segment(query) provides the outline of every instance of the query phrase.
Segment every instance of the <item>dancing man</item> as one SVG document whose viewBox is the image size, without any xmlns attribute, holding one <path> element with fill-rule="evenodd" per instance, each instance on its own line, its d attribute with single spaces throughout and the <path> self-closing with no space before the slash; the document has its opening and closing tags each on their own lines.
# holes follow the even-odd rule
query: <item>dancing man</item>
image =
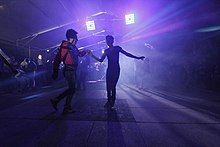
<svg viewBox="0 0 220 147">
<path fill-rule="evenodd" d="M 63 114 L 71 113 L 75 111 L 73 111 L 71 105 L 71 101 L 73 96 L 75 92 L 76 74 L 76 72 L 78 64 L 78 56 L 82 57 L 83 56 L 88 52 L 84 51 L 79 51 L 77 47 L 76 46 L 77 40 L 78 42 L 77 35 L 78 33 L 74 30 L 73 29 L 69 29 L 68 31 L 67 29 L 66 36 L 67 40 L 62 42 L 59 48 L 59 50 L 54 60 L 53 65 L 53 72 L 52 77 L 55 81 L 56 78 L 57 80 L 58 74 L 59 63 L 60 64 L 62 60 L 64 64 L 64 72 L 63 70 L 64 76 L 68 84 L 68 89 L 66 90 L 57 97 L 54 98 L 50 100 L 52 105 L 55 110 L 57 110 L 57 106 L 60 100 L 61 100 L 66 97 L 66 100 L 63 112 Z"/>
<path fill-rule="evenodd" d="M 118 81 L 120 73 L 119 58 L 119 53 L 121 53 L 129 57 L 137 59 L 142 59 L 142 61 L 145 57 L 144 56 L 138 57 L 131 54 L 122 49 L 120 46 L 113 46 L 114 40 L 113 36 L 108 35 L 107 37 L 106 35 L 106 42 L 108 46 L 108 47 L 104 52 L 100 59 L 91 53 L 93 52 L 90 52 L 91 56 L 95 59 L 100 62 L 103 62 L 107 55 L 108 63 L 108 65 L 106 74 L 106 78 L 107 96 L 108 100 L 106 104 L 105 103 L 105 107 L 112 109 L 114 109 L 114 107 L 116 96 L 116 85 Z"/>
</svg>

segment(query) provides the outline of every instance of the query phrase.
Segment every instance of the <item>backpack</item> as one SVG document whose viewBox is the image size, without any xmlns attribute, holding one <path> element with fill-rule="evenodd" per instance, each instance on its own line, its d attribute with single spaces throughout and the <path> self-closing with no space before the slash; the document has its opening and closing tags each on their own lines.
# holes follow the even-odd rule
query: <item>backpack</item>
<svg viewBox="0 0 220 147">
<path fill-rule="evenodd" d="M 62 60 L 64 64 L 67 65 L 73 65 L 74 63 L 73 57 L 70 52 L 68 47 L 69 43 L 68 41 L 62 41 L 62 42 L 54 59 L 53 64 L 53 69 L 57 71 L 58 71 L 59 65 L 61 62 Z"/>
</svg>

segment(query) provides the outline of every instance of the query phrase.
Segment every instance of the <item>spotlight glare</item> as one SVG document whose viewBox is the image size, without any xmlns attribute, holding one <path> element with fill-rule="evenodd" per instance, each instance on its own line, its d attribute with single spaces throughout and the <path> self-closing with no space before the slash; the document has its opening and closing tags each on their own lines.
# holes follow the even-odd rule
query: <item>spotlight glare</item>
<svg viewBox="0 0 220 147">
<path fill-rule="evenodd" d="M 40 53 L 38 56 L 39 61 L 40 60 L 42 60 L 42 55 Z"/>
<path fill-rule="evenodd" d="M 126 25 L 133 24 L 135 23 L 135 19 L 134 14 L 127 14 L 126 16 L 125 14 L 125 19 Z"/>
<path fill-rule="evenodd" d="M 87 31 L 91 31 L 96 29 L 95 26 L 95 22 L 93 21 L 87 21 L 86 23 Z"/>
</svg>

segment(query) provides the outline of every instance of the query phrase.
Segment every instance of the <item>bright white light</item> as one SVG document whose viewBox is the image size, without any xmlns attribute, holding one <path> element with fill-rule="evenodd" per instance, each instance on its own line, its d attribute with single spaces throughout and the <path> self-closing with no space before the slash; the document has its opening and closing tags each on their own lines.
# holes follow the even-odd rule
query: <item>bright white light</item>
<svg viewBox="0 0 220 147">
<path fill-rule="evenodd" d="M 87 21 L 86 23 L 87 31 L 95 30 L 96 29 L 95 26 L 95 22 L 93 21 Z"/>
<path fill-rule="evenodd" d="M 102 53 L 103 55 L 105 51 L 105 50 L 103 48 Z"/>
<path fill-rule="evenodd" d="M 134 24 L 135 23 L 135 19 L 134 14 L 127 14 L 129 15 L 125 15 L 125 19 L 126 25 L 130 24 Z"/>
<path fill-rule="evenodd" d="M 42 55 L 39 54 L 38 57 L 39 60 L 42 60 Z"/>
<path fill-rule="evenodd" d="M 48 63 L 51 61 L 49 60 L 45 61 Z"/>
<path fill-rule="evenodd" d="M 49 51 L 51 50 L 47 49 L 47 53 L 49 53 Z"/>
</svg>

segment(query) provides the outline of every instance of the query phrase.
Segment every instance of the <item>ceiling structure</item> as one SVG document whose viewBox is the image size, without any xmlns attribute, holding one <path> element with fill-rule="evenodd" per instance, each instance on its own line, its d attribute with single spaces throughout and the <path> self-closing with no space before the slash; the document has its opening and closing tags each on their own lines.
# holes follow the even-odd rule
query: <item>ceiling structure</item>
<svg viewBox="0 0 220 147">
<path fill-rule="evenodd" d="M 0 39 L 42 49 L 46 49 L 55 46 L 61 42 L 61 40 L 65 39 L 65 31 L 70 28 L 76 29 L 79 33 L 79 38 L 84 38 L 84 43 L 79 44 L 82 46 L 89 45 L 88 41 L 85 39 L 94 36 L 99 36 L 100 38 L 95 40 L 95 42 L 101 41 L 104 37 L 98 32 L 109 29 L 117 35 L 119 34 L 127 40 L 132 40 L 148 37 L 175 30 L 182 30 L 187 29 L 192 31 L 207 27 L 216 27 L 220 26 L 219 17 L 220 6 L 218 1 L 200 0 L 193 1 L 189 0 L 182 1 L 166 0 L 113 0 L 109 1 L 105 0 L 0 0 Z M 86 29 L 85 23 L 88 17 L 97 21 L 102 27 L 97 29 L 96 31 L 88 32 Z M 129 27 L 124 24 L 124 15 L 128 13 L 134 13 L 136 17 L 136 22 L 133 26 Z M 115 21 L 107 21 L 107 19 L 113 20 Z"/>
</svg>

